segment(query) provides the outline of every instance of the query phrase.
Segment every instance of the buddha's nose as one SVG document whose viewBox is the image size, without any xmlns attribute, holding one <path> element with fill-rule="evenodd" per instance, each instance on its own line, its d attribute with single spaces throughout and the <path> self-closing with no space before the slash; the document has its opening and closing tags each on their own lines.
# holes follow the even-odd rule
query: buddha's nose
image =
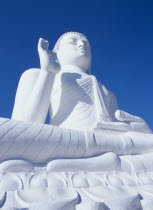
<svg viewBox="0 0 153 210">
<path fill-rule="evenodd" d="M 82 40 L 78 40 L 77 45 L 79 48 L 83 46 L 84 46 L 84 42 Z"/>
</svg>

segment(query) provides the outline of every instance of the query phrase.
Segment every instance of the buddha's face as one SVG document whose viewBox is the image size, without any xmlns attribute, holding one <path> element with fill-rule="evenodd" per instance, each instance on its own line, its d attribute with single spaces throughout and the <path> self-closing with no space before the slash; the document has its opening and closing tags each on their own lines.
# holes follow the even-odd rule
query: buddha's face
<svg viewBox="0 0 153 210">
<path fill-rule="evenodd" d="M 89 69 L 91 61 L 91 52 L 90 45 L 87 39 L 84 37 L 78 34 L 74 34 L 68 33 L 70 34 L 66 34 L 61 40 L 59 44 L 59 48 L 57 53 L 57 57 L 59 62 L 61 66 L 66 65 L 75 65 L 81 68 L 86 71 Z"/>
</svg>

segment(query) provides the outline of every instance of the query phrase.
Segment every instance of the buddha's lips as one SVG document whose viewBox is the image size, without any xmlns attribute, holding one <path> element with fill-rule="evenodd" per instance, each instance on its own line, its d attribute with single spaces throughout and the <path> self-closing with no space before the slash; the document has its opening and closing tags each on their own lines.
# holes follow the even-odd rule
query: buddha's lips
<svg viewBox="0 0 153 210">
<path fill-rule="evenodd" d="M 85 53 L 87 51 L 84 49 L 78 49 L 79 52 Z"/>
</svg>

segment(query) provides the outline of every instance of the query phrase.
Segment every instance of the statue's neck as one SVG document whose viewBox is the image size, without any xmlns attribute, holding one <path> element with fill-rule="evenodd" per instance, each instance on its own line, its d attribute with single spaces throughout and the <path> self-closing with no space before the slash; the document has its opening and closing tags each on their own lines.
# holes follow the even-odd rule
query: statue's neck
<svg viewBox="0 0 153 210">
<path fill-rule="evenodd" d="M 78 73 L 85 73 L 86 75 L 86 70 L 83 69 L 77 66 L 73 65 L 64 65 L 61 67 L 61 71 L 63 72 L 67 72 Z"/>
</svg>

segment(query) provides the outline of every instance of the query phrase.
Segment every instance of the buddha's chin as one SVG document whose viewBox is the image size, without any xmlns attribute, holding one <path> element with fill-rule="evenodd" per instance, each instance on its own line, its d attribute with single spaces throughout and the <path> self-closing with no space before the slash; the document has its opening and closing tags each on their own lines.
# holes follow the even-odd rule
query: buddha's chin
<svg viewBox="0 0 153 210">
<path fill-rule="evenodd" d="M 78 55 L 81 56 L 87 56 L 87 52 L 84 50 L 80 50 L 79 52 L 78 50 Z"/>
</svg>

